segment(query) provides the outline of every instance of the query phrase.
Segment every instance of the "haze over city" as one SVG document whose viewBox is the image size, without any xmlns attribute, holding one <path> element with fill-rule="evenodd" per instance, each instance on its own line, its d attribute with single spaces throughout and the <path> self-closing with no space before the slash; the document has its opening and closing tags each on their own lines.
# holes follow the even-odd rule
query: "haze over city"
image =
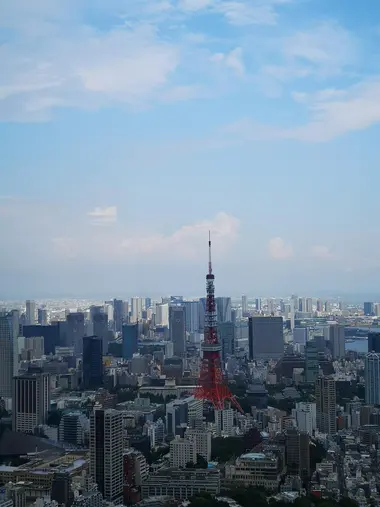
<svg viewBox="0 0 380 507">
<path fill-rule="evenodd" d="M 76 2 L 14 0 L 0 4 L 1 64 L 0 87 L 0 229 L 2 241 L 0 252 L 1 298 L 33 298 L 69 296 L 102 298 L 109 294 L 203 294 L 208 229 L 212 231 L 217 288 L 220 294 L 284 295 L 292 293 L 322 294 L 375 294 L 380 281 L 377 189 L 379 182 L 377 147 L 380 95 L 378 53 L 380 34 L 376 0 L 367 1 L 365 10 L 356 2 L 318 0 L 212 1 L 207 0 L 81 1 Z"/>
</svg>

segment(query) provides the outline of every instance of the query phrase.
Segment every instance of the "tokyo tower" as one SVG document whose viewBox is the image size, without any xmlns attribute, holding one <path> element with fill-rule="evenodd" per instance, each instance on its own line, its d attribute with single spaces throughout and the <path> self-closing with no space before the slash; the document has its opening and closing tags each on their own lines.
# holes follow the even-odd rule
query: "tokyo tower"
<svg viewBox="0 0 380 507">
<path fill-rule="evenodd" d="M 229 401 L 233 403 L 238 410 L 243 411 L 235 397 L 231 393 L 223 376 L 220 357 L 221 347 L 218 340 L 217 323 L 214 282 L 214 275 L 212 272 L 211 249 L 211 238 L 209 232 L 209 256 L 208 273 L 206 277 L 207 293 L 205 313 L 204 340 L 202 344 L 203 357 L 198 380 L 198 385 L 195 390 L 194 395 L 197 399 L 201 399 L 211 402 L 215 410 L 221 410 L 225 408 L 225 403 Z"/>
</svg>

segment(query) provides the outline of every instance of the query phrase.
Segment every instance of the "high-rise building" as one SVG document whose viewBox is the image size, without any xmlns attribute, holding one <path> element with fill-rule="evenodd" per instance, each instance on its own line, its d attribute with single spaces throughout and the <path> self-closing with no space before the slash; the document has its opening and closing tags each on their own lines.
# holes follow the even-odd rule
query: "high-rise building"
<svg viewBox="0 0 380 507">
<path fill-rule="evenodd" d="M 176 436 L 170 443 L 170 466 L 177 468 L 186 468 L 187 463 L 196 463 L 196 444 L 194 440 L 186 439 Z"/>
<path fill-rule="evenodd" d="M 164 327 L 168 327 L 169 325 L 169 307 L 168 303 L 158 303 L 160 304 L 156 304 L 156 317 L 155 322 L 156 326 Z"/>
<path fill-rule="evenodd" d="M 312 298 L 306 298 L 306 307 L 305 309 L 307 313 L 312 313 L 313 309 L 313 302 Z"/>
<path fill-rule="evenodd" d="M 33 433 L 34 429 L 38 426 L 46 423 L 46 419 L 50 408 L 50 387 L 49 374 L 39 373 L 29 373 L 14 377 L 13 382 L 13 389 L 12 426 L 13 430 L 28 433 Z"/>
<path fill-rule="evenodd" d="M 185 307 L 186 323 L 186 332 L 190 333 L 194 333 L 199 331 L 200 314 L 200 305 L 199 301 L 185 301 L 181 304 Z"/>
<path fill-rule="evenodd" d="M 368 352 L 373 352 L 380 353 L 380 332 L 378 331 L 370 331 L 368 334 Z"/>
<path fill-rule="evenodd" d="M 248 299 L 246 295 L 243 295 L 242 298 L 242 310 L 243 316 L 247 316 L 248 312 Z"/>
<path fill-rule="evenodd" d="M 216 434 L 217 436 L 230 437 L 234 435 L 234 411 L 231 407 L 219 410 L 215 410 L 215 416 Z"/>
<path fill-rule="evenodd" d="M 308 328 L 304 327 L 295 327 L 293 330 L 293 343 L 295 344 L 306 345 L 306 343 L 308 339 Z"/>
<path fill-rule="evenodd" d="M 298 402 L 295 409 L 292 409 L 292 416 L 296 422 L 297 428 L 301 431 L 308 433 L 309 435 L 313 435 L 313 434 L 316 429 L 316 404 L 307 402 Z"/>
<path fill-rule="evenodd" d="M 185 328 L 186 322 L 185 308 L 181 305 L 175 305 L 169 307 L 169 324 L 170 340 L 173 344 L 173 352 L 175 356 L 182 357 L 185 355 L 186 349 L 186 332 Z"/>
<path fill-rule="evenodd" d="M 380 405 L 380 353 L 370 352 L 366 355 L 365 362 L 365 399 L 367 404 L 373 404 Z"/>
<path fill-rule="evenodd" d="M 96 313 L 93 317 L 93 334 L 99 338 L 102 342 L 102 349 L 103 355 L 106 355 L 108 351 L 109 332 L 108 329 L 108 315 L 104 313 Z"/>
<path fill-rule="evenodd" d="M 363 307 L 364 315 L 368 316 L 372 316 L 374 312 L 374 306 L 373 302 L 364 302 Z"/>
<path fill-rule="evenodd" d="M 27 325 L 23 326 L 22 331 L 22 335 L 25 337 L 31 337 L 42 336 L 44 339 L 44 351 L 45 355 L 55 354 L 55 348 L 66 344 L 66 334 L 67 322 L 58 321 L 56 322 L 52 322 L 51 325 Z"/>
<path fill-rule="evenodd" d="M 227 322 L 231 322 L 231 298 L 229 297 L 219 297 L 215 298 L 215 300 L 216 304 L 217 320 L 218 323 Z"/>
<path fill-rule="evenodd" d="M 143 299 L 138 297 L 133 297 L 131 300 L 131 317 L 130 322 L 134 323 L 142 319 L 143 301 Z"/>
<path fill-rule="evenodd" d="M 307 341 L 305 348 L 305 367 L 304 372 L 305 382 L 310 383 L 315 383 L 319 375 L 319 357 L 317 344 L 313 341 Z"/>
<path fill-rule="evenodd" d="M 25 320 L 27 325 L 32 325 L 36 323 L 36 305 L 35 301 L 31 300 L 27 300 L 26 303 L 26 309 Z"/>
<path fill-rule="evenodd" d="M 261 360 L 280 359 L 283 355 L 284 349 L 283 321 L 282 317 L 255 316 L 249 318 L 249 356 L 251 360 Z"/>
<path fill-rule="evenodd" d="M 333 360 L 337 360 L 345 357 L 345 326 L 338 324 L 332 324 L 329 328 L 329 338 L 331 349 Z"/>
<path fill-rule="evenodd" d="M 261 312 L 262 308 L 262 303 L 261 298 L 256 298 L 255 301 L 256 311 Z"/>
<path fill-rule="evenodd" d="M 228 356 L 233 356 L 235 352 L 235 324 L 232 322 L 224 322 L 218 324 L 219 341 L 222 347 L 221 354 L 222 361 L 225 362 Z"/>
<path fill-rule="evenodd" d="M 66 346 L 73 347 L 75 355 L 80 355 L 83 351 L 83 338 L 85 334 L 85 320 L 83 312 L 75 312 L 67 314 L 66 319 L 67 324 L 66 329 Z"/>
<path fill-rule="evenodd" d="M 84 389 L 97 389 L 103 385 L 103 364 L 102 343 L 101 339 L 94 336 L 85 336 L 83 339 L 83 359 L 82 363 L 83 377 L 83 385 Z"/>
<path fill-rule="evenodd" d="M 125 308 L 126 310 L 125 303 L 123 300 L 114 299 L 113 301 L 114 317 L 113 315 L 114 324 L 114 328 L 115 332 L 122 332 L 122 327 L 124 323 L 126 317 Z"/>
<path fill-rule="evenodd" d="M 116 503 L 122 499 L 123 493 L 123 417 L 122 412 L 116 410 L 110 409 L 105 410 L 96 408 L 91 415 L 90 420 L 90 474 L 94 479 L 105 500 Z"/>
<path fill-rule="evenodd" d="M 202 456 L 205 460 L 210 461 L 211 459 L 211 432 L 206 430 L 204 428 L 200 429 L 188 429 L 185 434 L 185 438 L 195 443 L 196 454 Z"/>
<path fill-rule="evenodd" d="M 48 323 L 48 312 L 46 308 L 38 308 L 38 324 L 43 325 L 47 325 Z"/>
<path fill-rule="evenodd" d="M 299 476 L 306 480 L 310 477 L 310 438 L 308 433 L 299 431 L 300 430 L 293 428 L 295 429 L 288 429 L 286 433 L 286 455 L 287 473 Z"/>
<path fill-rule="evenodd" d="M 330 377 L 319 377 L 316 382 L 316 409 L 317 429 L 322 433 L 332 435 L 336 433 L 336 384 L 334 379 Z"/>
<path fill-rule="evenodd" d="M 9 313 L 0 314 L 0 393 L 0 397 L 9 399 L 12 398 L 12 382 L 13 376 L 18 374 L 18 340 L 17 340 L 19 332 L 19 314 L 16 310 Z"/>
<path fill-rule="evenodd" d="M 123 358 L 127 360 L 132 359 L 133 355 L 138 352 L 138 322 L 133 324 L 124 324 L 122 327 L 122 342 Z"/>
</svg>

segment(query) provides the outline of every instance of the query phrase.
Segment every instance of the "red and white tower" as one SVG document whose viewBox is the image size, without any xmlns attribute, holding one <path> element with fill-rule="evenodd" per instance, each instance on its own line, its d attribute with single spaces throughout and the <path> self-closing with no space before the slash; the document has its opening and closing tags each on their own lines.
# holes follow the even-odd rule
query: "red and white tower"
<svg viewBox="0 0 380 507">
<path fill-rule="evenodd" d="M 231 393 L 223 376 L 220 357 L 221 347 L 218 340 L 216 306 L 215 300 L 214 275 L 212 272 L 211 249 L 211 238 L 209 233 L 209 258 L 208 273 L 206 277 L 207 289 L 207 293 L 205 313 L 204 340 L 202 347 L 203 355 L 197 387 L 194 394 L 196 398 L 211 402 L 216 410 L 221 410 L 225 408 L 225 402 L 228 401 L 232 402 L 238 410 L 243 411 L 236 399 Z"/>
</svg>

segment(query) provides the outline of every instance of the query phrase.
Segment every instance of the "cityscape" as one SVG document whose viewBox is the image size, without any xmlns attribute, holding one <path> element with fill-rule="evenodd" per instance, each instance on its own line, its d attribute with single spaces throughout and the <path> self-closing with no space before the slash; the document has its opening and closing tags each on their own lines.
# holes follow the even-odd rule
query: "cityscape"
<svg viewBox="0 0 380 507">
<path fill-rule="evenodd" d="M 380 235 L 378 190 L 380 186 L 380 0 L 81 0 L 0 0 L 0 507 L 380 507 Z"/>
<path fill-rule="evenodd" d="M 282 299 L 243 296 L 234 304 L 230 297 L 218 296 L 212 262 L 212 243 L 210 237 L 205 297 L 188 301 L 180 296 L 167 296 L 156 302 L 150 298 L 114 299 L 95 305 L 68 308 L 57 303 L 41 306 L 31 299 L 17 308 L 3 307 L 0 316 L 0 458 L 1 506 L 71 506 L 130 505 L 152 506 L 204 502 L 248 505 L 254 494 L 260 503 L 263 490 L 274 502 L 295 503 L 305 496 L 339 502 L 346 498 L 363 507 L 380 501 L 378 456 L 380 389 L 380 303 L 368 301 L 359 306 L 295 295 Z"/>
</svg>

